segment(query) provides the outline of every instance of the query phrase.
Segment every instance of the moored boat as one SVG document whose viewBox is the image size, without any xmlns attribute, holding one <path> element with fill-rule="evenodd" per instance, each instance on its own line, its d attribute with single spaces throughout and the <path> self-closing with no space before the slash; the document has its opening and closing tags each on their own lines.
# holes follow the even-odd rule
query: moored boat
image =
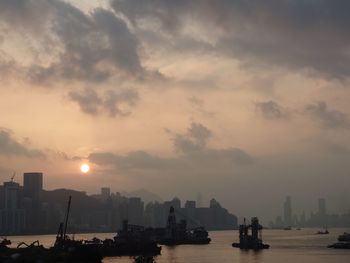
<svg viewBox="0 0 350 263">
<path fill-rule="evenodd" d="M 343 242 L 350 242 L 350 233 L 345 232 L 341 235 L 339 235 L 338 240 L 338 241 Z"/>
</svg>

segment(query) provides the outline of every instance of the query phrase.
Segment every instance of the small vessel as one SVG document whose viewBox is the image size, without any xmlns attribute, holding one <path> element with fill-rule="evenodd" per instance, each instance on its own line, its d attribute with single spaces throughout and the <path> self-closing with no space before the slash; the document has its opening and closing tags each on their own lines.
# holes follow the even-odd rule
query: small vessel
<svg viewBox="0 0 350 263">
<path fill-rule="evenodd" d="M 338 241 L 343 242 L 350 242 L 350 233 L 344 232 L 343 234 L 338 236 Z"/>
<path fill-rule="evenodd" d="M 329 234 L 329 232 L 326 226 L 323 231 L 319 231 L 315 233 L 318 235 L 325 235 Z"/>
<path fill-rule="evenodd" d="M 291 226 L 287 226 L 282 229 L 284 230 L 292 230 L 292 227 Z"/>
<path fill-rule="evenodd" d="M 264 244 L 262 241 L 262 231 L 263 227 L 259 224 L 259 221 L 257 217 L 253 217 L 251 220 L 251 224 L 249 225 L 246 224 L 246 220 L 244 217 L 244 224 L 240 225 L 239 228 L 239 243 L 233 243 L 232 246 L 238 248 L 247 250 L 248 249 L 258 250 L 263 249 L 267 249 L 270 247 L 268 244 Z M 249 233 L 249 229 L 251 229 L 251 236 Z"/>
<path fill-rule="evenodd" d="M 338 236 L 338 240 L 339 242 L 333 244 L 328 246 L 328 248 L 341 249 L 350 249 L 350 234 L 346 232 L 342 233 L 344 234 Z"/>
</svg>

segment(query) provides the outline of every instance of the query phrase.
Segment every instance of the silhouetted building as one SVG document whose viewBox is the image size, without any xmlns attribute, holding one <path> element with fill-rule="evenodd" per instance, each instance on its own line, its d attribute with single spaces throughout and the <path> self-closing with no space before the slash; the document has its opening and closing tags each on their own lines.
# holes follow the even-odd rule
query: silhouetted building
<svg viewBox="0 0 350 263">
<path fill-rule="evenodd" d="M 101 195 L 103 200 L 107 200 L 110 196 L 110 188 L 106 187 L 102 187 L 101 190 Z"/>
<path fill-rule="evenodd" d="M 12 181 L 8 182 L 5 182 L 3 187 L 4 191 L 4 209 L 0 209 L 0 233 L 5 234 L 19 234 L 24 230 L 25 226 L 25 210 L 21 209 L 20 202 L 20 188 L 19 184 Z"/>
<path fill-rule="evenodd" d="M 188 200 L 185 202 L 185 208 L 188 209 L 195 209 L 196 207 L 196 201 Z"/>
<path fill-rule="evenodd" d="M 26 213 L 27 217 L 26 224 L 26 229 L 30 232 L 38 232 L 42 226 L 44 222 L 43 221 L 41 206 L 41 199 L 43 188 L 43 173 L 37 172 L 27 172 L 23 174 L 23 191 L 25 206 Z"/>
<path fill-rule="evenodd" d="M 29 173 L 24 173 L 23 176 L 23 185 L 24 197 L 30 198 L 35 202 L 39 202 L 41 197 L 41 195 L 43 188 L 43 174 L 39 172 L 31 172 Z"/>
<path fill-rule="evenodd" d="M 197 205 L 197 207 L 203 207 L 203 198 L 201 193 L 199 191 L 197 194 L 197 199 L 196 197 L 197 201 L 196 199 Z"/>
<path fill-rule="evenodd" d="M 292 214 L 291 197 L 289 196 L 287 196 L 285 201 L 284 204 L 284 226 L 287 227 L 292 226 Z"/>
<path fill-rule="evenodd" d="M 140 225 L 144 225 L 143 215 L 144 209 L 144 204 L 141 199 L 142 198 L 135 197 L 131 197 L 130 199 L 129 197 L 128 210 L 128 220 L 131 224 Z"/>
<path fill-rule="evenodd" d="M 318 214 L 320 217 L 324 217 L 326 214 L 326 202 L 324 198 L 319 198 L 318 201 Z"/>
</svg>

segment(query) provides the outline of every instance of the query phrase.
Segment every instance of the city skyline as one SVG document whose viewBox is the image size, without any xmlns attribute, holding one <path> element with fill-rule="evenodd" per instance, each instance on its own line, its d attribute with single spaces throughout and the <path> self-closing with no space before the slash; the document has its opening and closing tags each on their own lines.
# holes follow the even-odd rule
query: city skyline
<svg viewBox="0 0 350 263">
<path fill-rule="evenodd" d="M 232 230 L 237 228 L 238 217 L 228 212 L 219 202 L 212 198 L 208 206 L 197 206 L 196 201 L 188 200 L 183 203 L 176 196 L 168 201 L 157 201 L 153 200 L 146 202 L 141 196 L 125 196 L 117 192 L 113 192 L 107 187 L 101 187 L 100 193 L 91 195 L 72 189 L 58 189 L 50 191 L 43 189 L 43 174 L 38 172 L 23 173 L 23 185 L 14 182 L 14 175 L 9 182 L 4 182 L 0 187 L 0 235 L 47 234 L 52 234 L 56 233 L 58 225 L 64 220 L 67 200 L 71 209 L 71 214 L 69 231 L 76 233 L 97 232 L 115 232 L 121 230 L 125 221 L 142 227 L 161 228 L 166 226 L 168 213 L 172 208 L 179 220 L 186 220 L 185 225 L 191 229 L 201 226 L 211 230 Z"/>
<path fill-rule="evenodd" d="M 131 192 L 144 188 L 166 200 L 176 196 L 184 200 L 196 200 L 197 193 L 202 193 L 205 204 L 214 195 L 225 208 L 240 215 L 268 218 L 283 214 L 281 201 L 288 195 L 292 197 L 296 214 L 317 209 L 317 198 L 326 198 L 329 213 L 342 213 L 350 209 L 350 164 L 349 45 L 349 5 L 347 1 L 301 1 L 253 0 L 249 1 L 233 0 L 170 1 L 104 0 L 31 0 L 21 1 L 1 0 L 0 8 L 0 182 L 9 181 L 13 172 L 39 171 L 45 174 L 44 188 L 48 189 L 69 188 L 95 193 L 102 186 L 108 186 L 115 191 Z"/>
<path fill-rule="evenodd" d="M 33 233 L 44 231 L 48 231 L 40 228 L 41 222 L 47 222 L 47 220 L 42 221 L 41 217 L 47 218 L 47 213 L 46 209 L 52 205 L 56 206 L 55 202 L 50 205 L 41 198 L 51 191 L 43 188 L 44 176 L 42 172 L 25 172 L 23 175 L 23 186 L 14 180 L 15 175 L 12 176 L 10 181 L 4 182 L 0 187 L 0 230 L 5 228 L 24 229 Z M 165 224 L 165 212 L 161 212 L 160 219 L 144 219 L 140 221 L 147 209 L 151 210 L 163 203 L 166 208 L 166 212 L 172 205 L 180 212 L 180 216 L 187 215 L 184 219 L 189 220 L 189 227 L 194 220 L 195 216 L 194 212 L 187 209 L 196 208 L 215 207 L 217 203 L 221 208 L 221 205 L 212 197 L 204 205 L 200 191 L 196 196 L 197 200 L 192 199 L 182 200 L 175 195 L 167 201 L 165 201 L 155 194 L 144 190 L 136 191 L 132 193 L 113 191 L 109 186 L 100 186 L 100 192 L 87 194 L 86 191 L 77 191 L 71 188 L 58 189 L 50 190 L 54 192 L 61 191 L 61 199 L 55 201 L 63 204 L 69 192 L 78 193 L 91 197 L 99 201 L 105 202 L 112 198 L 124 198 L 124 201 L 129 200 L 131 207 L 137 207 L 134 209 L 145 211 L 130 217 L 124 212 L 116 210 L 119 222 L 114 224 L 121 228 L 121 222 L 125 219 L 134 224 L 156 227 L 160 227 Z M 345 226 L 350 216 L 350 209 L 339 213 L 330 212 L 325 198 L 317 198 L 317 209 L 299 212 L 301 209 L 294 209 L 299 206 L 293 202 L 292 196 L 286 196 L 283 206 L 280 211 L 283 216 L 273 214 L 266 217 L 261 217 L 263 224 L 272 228 L 305 227 L 321 227 L 327 226 L 334 227 Z M 249 215 L 239 214 L 235 211 L 229 210 L 235 217 L 234 222 L 234 227 L 245 218 L 249 217 Z M 207 222 L 206 228 L 210 229 L 216 229 Z M 12 222 L 10 226 L 3 222 Z M 60 216 L 62 217 L 64 213 L 61 209 Z M 183 215 L 179 210 L 185 209 Z M 202 222 L 206 222 L 203 216 Z M 274 221 L 270 220 L 276 217 Z M 155 220 L 156 224 L 152 223 Z"/>
</svg>

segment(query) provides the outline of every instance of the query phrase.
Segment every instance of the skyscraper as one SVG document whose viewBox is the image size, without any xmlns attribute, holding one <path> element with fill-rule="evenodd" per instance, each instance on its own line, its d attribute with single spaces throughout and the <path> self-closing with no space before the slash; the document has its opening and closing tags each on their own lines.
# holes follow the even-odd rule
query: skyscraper
<svg viewBox="0 0 350 263">
<path fill-rule="evenodd" d="M 107 200 L 110 196 L 110 188 L 108 187 L 102 187 L 101 190 L 101 197 L 104 199 L 102 200 Z"/>
<path fill-rule="evenodd" d="M 196 199 L 197 207 L 203 207 L 203 198 L 201 192 L 198 192 L 197 195 L 197 199 L 196 197 L 197 201 Z"/>
<path fill-rule="evenodd" d="M 41 195 L 43 188 L 43 174 L 39 172 L 31 172 L 29 173 L 24 173 L 23 183 L 24 197 L 31 198 L 33 202 L 34 203 L 39 202 L 41 197 Z"/>
<path fill-rule="evenodd" d="M 20 187 L 19 184 L 12 181 L 4 183 L 4 200 L 5 205 L 3 210 L 0 210 L 0 232 L 4 234 L 13 234 L 20 233 L 24 229 L 25 223 L 25 214 L 24 210 L 20 208 L 19 191 Z"/>
<path fill-rule="evenodd" d="M 284 223 L 285 227 L 293 226 L 292 225 L 292 212 L 291 201 L 291 197 L 289 196 L 287 196 L 285 201 L 284 204 Z"/>
<path fill-rule="evenodd" d="M 318 201 L 318 215 L 322 217 L 324 217 L 326 214 L 326 202 L 324 198 L 319 198 Z"/>
<path fill-rule="evenodd" d="M 23 189 L 24 201 L 26 204 L 26 218 L 27 216 L 26 224 L 27 224 L 26 228 L 30 231 L 35 232 L 39 230 L 42 225 L 41 209 L 41 197 L 43 189 L 43 174 L 39 172 L 29 172 L 23 174 Z"/>
</svg>

